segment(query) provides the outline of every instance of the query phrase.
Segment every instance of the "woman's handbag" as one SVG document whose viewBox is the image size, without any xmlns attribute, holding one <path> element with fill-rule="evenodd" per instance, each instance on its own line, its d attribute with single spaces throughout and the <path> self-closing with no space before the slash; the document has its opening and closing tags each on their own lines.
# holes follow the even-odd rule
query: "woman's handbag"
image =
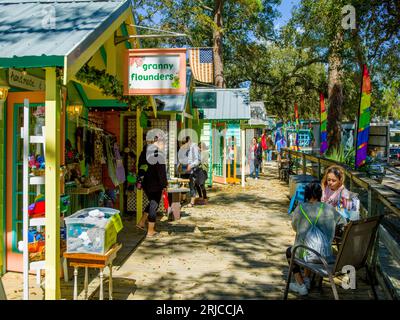
<svg viewBox="0 0 400 320">
<path fill-rule="evenodd" d="M 339 198 L 339 200 L 337 204 L 337 210 L 340 215 L 344 218 L 345 218 L 347 222 L 352 221 L 356 221 L 360 219 L 360 201 L 357 194 L 349 191 L 350 197 L 349 201 L 351 202 L 351 209 L 347 209 L 347 208 L 341 206 L 342 195 L 341 191 Z"/>
</svg>

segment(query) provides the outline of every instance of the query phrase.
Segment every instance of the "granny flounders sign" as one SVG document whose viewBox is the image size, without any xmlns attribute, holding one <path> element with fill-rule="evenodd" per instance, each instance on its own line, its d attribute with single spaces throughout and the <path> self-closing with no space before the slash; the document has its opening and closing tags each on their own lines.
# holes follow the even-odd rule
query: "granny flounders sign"
<svg viewBox="0 0 400 320">
<path fill-rule="evenodd" d="M 127 50 L 126 63 L 127 61 L 125 81 L 125 95 L 161 95 L 182 94 L 186 94 L 186 49 L 139 49 Z"/>
</svg>

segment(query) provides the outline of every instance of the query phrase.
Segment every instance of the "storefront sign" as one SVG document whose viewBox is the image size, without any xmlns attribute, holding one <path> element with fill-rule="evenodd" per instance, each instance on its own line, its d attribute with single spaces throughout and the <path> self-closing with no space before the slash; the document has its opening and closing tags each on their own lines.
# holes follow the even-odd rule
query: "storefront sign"
<svg viewBox="0 0 400 320">
<path fill-rule="evenodd" d="M 182 94 L 186 94 L 186 49 L 134 49 L 128 50 L 126 59 L 127 65 L 125 69 L 127 72 L 125 78 L 124 95 L 161 95 Z"/>
<path fill-rule="evenodd" d="M 217 105 L 217 93 L 215 92 L 206 92 L 194 91 L 192 95 L 192 104 L 193 108 L 210 109 L 215 109 Z"/>
<path fill-rule="evenodd" d="M 15 87 L 26 89 L 32 91 L 44 91 L 45 89 L 45 82 L 44 80 L 37 77 L 26 74 L 25 76 L 23 72 L 13 69 L 9 69 L 9 85 Z"/>
</svg>

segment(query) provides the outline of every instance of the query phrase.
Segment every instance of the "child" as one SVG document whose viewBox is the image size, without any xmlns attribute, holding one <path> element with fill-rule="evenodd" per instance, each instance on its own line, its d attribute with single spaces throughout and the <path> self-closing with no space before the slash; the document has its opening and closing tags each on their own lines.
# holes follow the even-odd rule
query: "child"
<svg viewBox="0 0 400 320">
<path fill-rule="evenodd" d="M 299 204 L 297 208 L 294 210 L 292 220 L 292 226 L 296 234 L 294 246 L 301 244 L 307 245 L 307 241 L 311 235 L 309 232 L 313 225 L 317 227 L 322 234 L 321 241 L 326 241 L 319 246 L 327 249 L 328 252 L 318 252 L 328 260 L 332 259 L 332 255 L 331 244 L 334 237 L 336 224 L 340 217 L 334 208 L 321 202 L 322 192 L 321 186 L 317 183 L 310 183 L 305 188 L 305 203 Z M 295 282 L 290 284 L 289 289 L 302 295 L 307 295 L 310 287 L 309 270 L 305 269 L 303 278 L 299 265 L 295 265 L 293 271 Z M 289 264 L 292 254 L 292 247 L 288 247 L 286 254 Z M 300 247 L 296 252 L 296 259 L 303 253 Z M 314 261 L 317 263 L 320 261 Z"/>
</svg>

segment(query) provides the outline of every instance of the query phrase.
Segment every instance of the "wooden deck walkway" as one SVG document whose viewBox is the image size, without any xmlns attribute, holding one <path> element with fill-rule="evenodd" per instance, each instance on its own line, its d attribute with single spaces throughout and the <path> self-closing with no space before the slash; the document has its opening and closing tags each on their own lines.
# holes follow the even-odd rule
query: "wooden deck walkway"
<svg viewBox="0 0 400 320">
<path fill-rule="evenodd" d="M 133 299 L 137 300 L 172 299 L 180 300 L 201 299 L 282 299 L 288 268 L 285 256 L 285 249 L 294 242 L 294 233 L 291 228 L 291 220 L 287 213 L 289 202 L 287 184 L 278 180 L 276 166 L 272 163 L 259 180 L 249 180 L 246 187 L 236 186 L 216 186 L 209 192 L 210 200 L 209 205 L 183 209 L 182 220 L 171 222 L 162 217 L 157 226 L 161 236 L 143 240 L 143 232 L 134 228 L 134 221 L 126 221 L 127 226 L 120 238 L 126 250 L 120 253 L 114 272 L 114 299 L 126 300 Z M 365 281 L 365 275 L 361 272 L 357 277 L 357 290 L 342 290 L 340 278 L 337 282 L 340 299 L 362 300 L 373 299 L 372 291 Z M 289 293 L 289 299 L 333 299 L 330 286 L 324 281 L 322 293 L 315 289 L 306 297 L 300 297 Z M 72 299 L 72 280 L 68 285 L 62 284 L 62 299 Z M 90 290 L 93 299 L 97 299 L 97 284 L 93 274 Z M 377 287 L 380 299 L 385 298 L 382 291 Z M 83 281 L 79 288 L 83 291 Z"/>
</svg>

